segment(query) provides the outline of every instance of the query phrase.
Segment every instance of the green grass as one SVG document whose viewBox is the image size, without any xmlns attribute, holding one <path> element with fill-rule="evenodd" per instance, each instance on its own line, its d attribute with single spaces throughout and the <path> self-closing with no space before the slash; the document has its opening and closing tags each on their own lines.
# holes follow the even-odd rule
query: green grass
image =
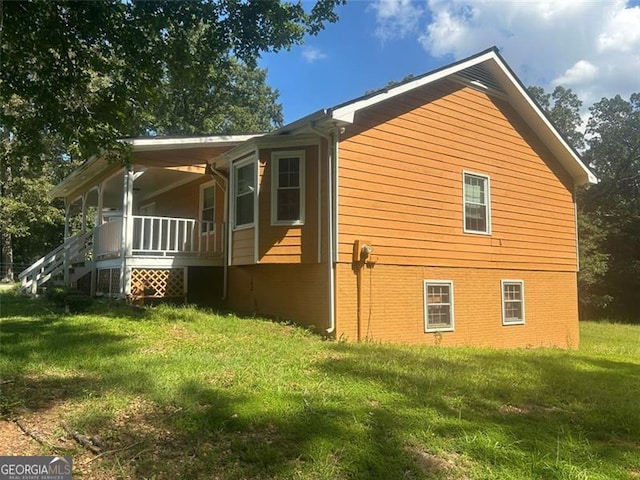
<svg viewBox="0 0 640 480">
<path fill-rule="evenodd" d="M 640 326 L 599 323 L 581 324 L 582 346 L 579 351 L 543 350 L 504 350 L 353 344 L 326 341 L 300 328 L 257 319 L 246 319 L 188 308 L 160 307 L 144 310 L 99 303 L 89 315 L 63 315 L 44 303 L 0 292 L 0 375 L 5 382 L 0 401 L 0 413 L 9 419 L 22 414 L 55 416 L 87 435 L 100 435 L 113 451 L 92 464 L 103 476 L 115 478 L 294 478 L 315 479 L 368 478 L 551 479 L 640 479 Z"/>
</svg>

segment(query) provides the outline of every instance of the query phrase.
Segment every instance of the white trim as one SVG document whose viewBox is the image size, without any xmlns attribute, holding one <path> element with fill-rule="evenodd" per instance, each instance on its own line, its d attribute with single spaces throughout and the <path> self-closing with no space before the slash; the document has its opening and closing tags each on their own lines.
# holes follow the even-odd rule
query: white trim
<svg viewBox="0 0 640 480">
<path fill-rule="evenodd" d="M 260 180 L 259 170 L 260 166 L 259 153 L 260 152 L 256 151 L 253 158 L 254 166 L 254 181 L 255 185 L 254 198 L 254 264 L 259 264 L 259 229 L 260 223 L 259 219 L 260 215 Z"/>
<path fill-rule="evenodd" d="M 454 331 L 455 327 L 454 302 L 454 292 L 453 281 L 449 280 L 431 280 L 427 279 L 423 281 L 423 289 L 424 329 L 425 333 L 450 332 Z M 450 326 L 443 328 L 429 328 L 428 307 L 428 286 L 449 286 L 449 296 L 450 300 L 449 304 L 450 308 Z"/>
<path fill-rule="evenodd" d="M 389 89 L 371 97 L 363 99 L 333 110 L 332 115 L 333 119 L 353 123 L 355 113 L 360 110 L 376 104 L 425 85 L 444 78 L 467 68 L 484 62 L 492 59 L 498 62 L 498 58 L 494 51 L 489 51 L 483 55 L 475 57 L 452 66 L 437 71 L 431 74 Z"/>
<path fill-rule="evenodd" d="M 400 85 L 388 89 L 370 97 L 354 101 L 335 108 L 330 113 L 332 121 L 354 123 L 356 112 L 412 90 L 454 75 L 470 67 L 481 65 L 489 71 L 504 90 L 507 99 L 541 140 L 548 147 L 570 174 L 577 185 L 592 183 L 597 183 L 598 179 L 582 162 L 578 156 L 562 137 L 535 103 L 495 50 L 491 50 Z"/>
<path fill-rule="evenodd" d="M 232 146 L 265 134 L 250 134 L 248 135 L 229 135 L 213 136 L 191 137 L 150 137 L 126 139 L 119 140 L 123 143 L 131 145 L 134 152 L 173 149 L 177 147 L 182 149 L 189 148 L 195 148 L 211 146 Z"/>
<path fill-rule="evenodd" d="M 501 282 L 501 292 L 502 314 L 502 326 L 521 325 L 525 325 L 525 292 L 524 281 L 522 280 L 503 279 Z M 505 304 L 504 291 L 504 287 L 509 284 L 512 285 L 520 285 L 522 315 L 522 319 L 515 321 L 507 321 L 505 316 L 506 312 Z"/>
<path fill-rule="evenodd" d="M 580 258 L 579 245 L 578 222 L 578 213 L 577 209 L 576 194 L 574 190 L 573 196 L 574 218 L 575 238 L 576 260 L 576 272 L 580 272 Z"/>
<path fill-rule="evenodd" d="M 271 169 L 271 226 L 302 226 L 305 222 L 305 207 L 306 187 L 305 183 L 306 173 L 306 165 L 305 150 L 290 151 L 282 150 L 272 152 L 270 161 Z M 298 189 L 299 201 L 299 218 L 296 220 L 278 220 L 277 216 L 278 212 L 279 169 L 281 165 L 279 161 L 284 158 L 295 158 L 299 160 L 299 185 Z"/>
<path fill-rule="evenodd" d="M 210 222 L 213 224 L 212 229 L 205 233 L 212 235 L 216 233 L 216 216 L 217 208 L 216 201 L 217 187 L 217 183 L 215 180 L 211 180 L 200 185 L 199 188 L 199 202 L 198 217 L 200 221 L 200 230 L 199 234 L 203 235 L 202 229 L 202 225 L 204 225 L 203 213 L 204 205 L 204 191 L 212 186 L 213 190 L 213 198 L 214 202 L 213 207 L 213 220 Z"/>
<path fill-rule="evenodd" d="M 218 163 L 218 160 L 222 160 L 219 166 L 233 162 L 260 149 L 279 149 L 288 148 L 311 147 L 317 146 L 321 143 L 316 135 L 299 134 L 294 137 L 284 137 L 271 134 L 265 136 L 249 140 L 210 160 L 209 163 Z"/>
<path fill-rule="evenodd" d="M 321 142 L 319 142 L 317 149 L 317 196 L 316 200 L 317 204 L 317 262 L 319 265 L 322 261 L 322 187 L 322 171 L 321 167 L 322 161 L 322 153 Z"/>
<path fill-rule="evenodd" d="M 463 221 L 463 229 L 464 233 L 483 235 L 491 235 L 491 196 L 490 175 L 467 170 L 463 170 L 462 175 L 462 199 Z M 466 184 L 465 177 L 468 175 L 484 179 L 486 182 L 485 194 L 486 212 L 486 231 L 473 230 L 467 229 L 466 222 Z"/>
</svg>

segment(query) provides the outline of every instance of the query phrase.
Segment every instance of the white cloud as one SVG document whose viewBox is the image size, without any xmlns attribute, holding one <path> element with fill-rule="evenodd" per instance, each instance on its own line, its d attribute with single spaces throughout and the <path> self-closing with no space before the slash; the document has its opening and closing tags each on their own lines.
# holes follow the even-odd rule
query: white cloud
<svg viewBox="0 0 640 480">
<path fill-rule="evenodd" d="M 553 85 L 571 86 L 581 85 L 592 81 L 597 78 L 599 71 L 598 67 L 585 60 L 581 60 L 565 71 L 563 75 L 551 81 Z"/>
<path fill-rule="evenodd" d="M 519 1 L 475 0 L 400 0 L 393 2 L 378 2 L 377 15 L 379 28 L 397 21 L 401 24 L 408 21 L 406 12 L 414 11 L 413 17 L 418 26 L 412 27 L 421 45 L 432 56 L 459 59 L 494 45 L 498 46 L 503 56 L 526 85 L 539 85 L 551 90 L 555 85 L 562 85 L 573 89 L 587 106 L 605 96 L 609 97 L 620 94 L 627 99 L 630 93 L 640 90 L 640 6 L 629 6 L 626 0 L 593 1 L 589 0 Z"/>
<path fill-rule="evenodd" d="M 423 10 L 414 3 L 413 0 L 376 0 L 370 7 L 376 11 L 376 17 L 378 25 L 376 31 L 376 35 L 383 40 L 388 40 L 394 38 L 401 38 L 407 35 L 415 32 L 418 27 L 420 18 L 423 14 Z"/>
<path fill-rule="evenodd" d="M 309 46 L 303 46 L 302 49 L 302 56 L 307 63 L 314 63 L 320 60 L 326 59 L 327 55 L 319 49 L 315 47 Z"/>
</svg>

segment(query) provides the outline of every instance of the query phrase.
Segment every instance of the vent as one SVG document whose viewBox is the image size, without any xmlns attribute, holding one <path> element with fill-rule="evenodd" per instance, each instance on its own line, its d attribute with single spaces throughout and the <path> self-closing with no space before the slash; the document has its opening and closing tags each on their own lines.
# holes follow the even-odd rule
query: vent
<svg viewBox="0 0 640 480">
<path fill-rule="evenodd" d="M 458 72 L 457 75 L 466 81 L 466 82 L 481 88 L 492 90 L 502 94 L 506 94 L 499 83 L 495 79 L 492 74 L 483 67 L 479 65 L 475 65 Z"/>
</svg>

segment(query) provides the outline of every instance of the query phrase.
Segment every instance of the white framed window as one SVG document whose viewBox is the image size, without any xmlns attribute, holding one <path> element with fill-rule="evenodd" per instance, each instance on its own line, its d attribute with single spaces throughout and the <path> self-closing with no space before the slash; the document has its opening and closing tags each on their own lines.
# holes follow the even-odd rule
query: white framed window
<svg viewBox="0 0 640 480">
<path fill-rule="evenodd" d="M 205 183 L 200 186 L 200 211 L 201 233 L 205 234 L 210 232 L 210 234 L 215 232 L 215 181 Z"/>
<path fill-rule="evenodd" d="M 465 171 L 463 174 L 464 233 L 470 233 L 491 234 L 490 196 L 490 180 L 489 176 Z"/>
<path fill-rule="evenodd" d="M 272 225 L 304 225 L 305 201 L 305 156 L 303 151 L 283 151 L 273 153 L 271 160 L 271 221 Z"/>
<path fill-rule="evenodd" d="M 520 325 L 525 323 L 524 287 L 524 282 L 521 280 L 501 280 L 503 325 Z"/>
<path fill-rule="evenodd" d="M 424 310 L 425 332 L 431 332 L 454 331 L 454 305 L 453 282 L 446 280 L 424 280 Z"/>
<path fill-rule="evenodd" d="M 255 218 L 255 205 L 256 185 L 257 181 L 256 176 L 256 163 L 254 158 L 246 160 L 233 165 L 233 180 L 234 202 L 234 228 L 254 226 Z"/>
</svg>

